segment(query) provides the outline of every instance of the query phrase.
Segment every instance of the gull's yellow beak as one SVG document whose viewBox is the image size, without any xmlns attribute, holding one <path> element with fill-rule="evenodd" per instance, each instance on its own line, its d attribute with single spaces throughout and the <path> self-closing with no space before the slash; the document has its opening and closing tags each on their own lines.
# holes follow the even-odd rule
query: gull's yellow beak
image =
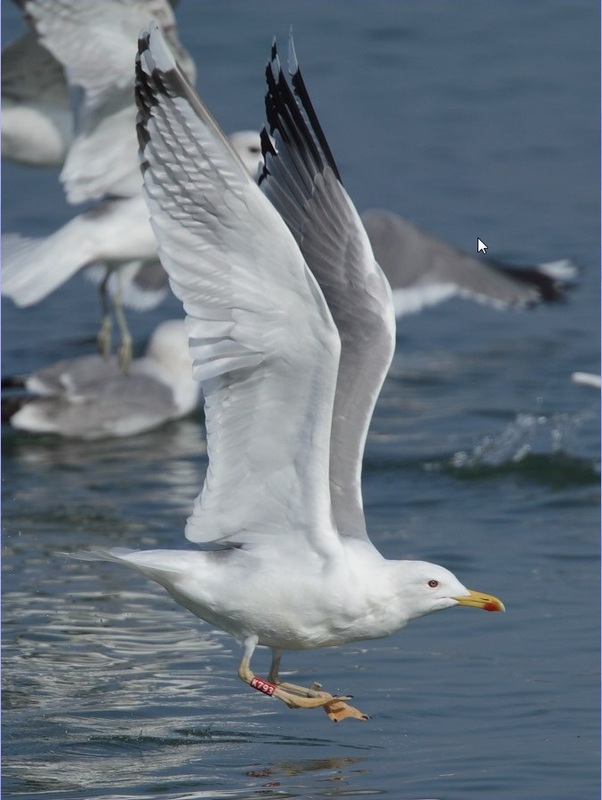
<svg viewBox="0 0 602 800">
<path fill-rule="evenodd" d="M 468 590 L 468 595 L 460 596 L 454 598 L 460 605 L 478 608 L 488 611 L 505 611 L 505 608 L 502 602 L 496 597 L 471 590 Z"/>
</svg>

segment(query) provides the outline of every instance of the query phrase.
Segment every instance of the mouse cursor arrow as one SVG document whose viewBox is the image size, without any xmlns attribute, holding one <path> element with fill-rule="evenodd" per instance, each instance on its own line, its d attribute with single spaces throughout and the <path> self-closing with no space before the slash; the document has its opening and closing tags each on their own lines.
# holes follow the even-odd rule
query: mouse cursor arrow
<svg viewBox="0 0 602 800">
<path fill-rule="evenodd" d="M 488 247 L 481 239 L 477 237 L 477 253 L 482 253 L 486 254 Z"/>
</svg>

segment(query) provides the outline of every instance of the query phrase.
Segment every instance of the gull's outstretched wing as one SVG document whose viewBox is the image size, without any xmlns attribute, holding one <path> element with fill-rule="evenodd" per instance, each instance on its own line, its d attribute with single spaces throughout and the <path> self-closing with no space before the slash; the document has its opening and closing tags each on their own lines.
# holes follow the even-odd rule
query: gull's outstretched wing
<svg viewBox="0 0 602 800">
<path fill-rule="evenodd" d="M 376 257 L 391 284 L 397 316 L 419 311 L 425 307 L 437 304 L 453 296 L 461 296 L 502 309 L 531 307 L 540 303 L 561 300 L 579 273 L 572 261 L 564 260 L 527 267 L 514 267 L 486 258 L 476 258 L 443 242 L 396 214 L 385 210 L 373 209 L 362 213 L 361 217 Z"/>
<path fill-rule="evenodd" d="M 140 177 L 136 158 L 135 115 L 132 65 L 134 61 L 137 37 L 151 18 L 156 19 L 190 78 L 194 80 L 194 65 L 178 42 L 175 18 L 168 0 L 96 0 L 92 2 L 77 0 L 20 0 L 34 25 L 41 43 L 64 68 L 69 87 L 77 95 L 76 130 L 61 176 L 67 199 L 74 204 L 99 199 L 107 195 L 130 196 L 140 191 Z M 104 52 L 103 69 L 98 69 L 97 52 Z"/>
<path fill-rule="evenodd" d="M 361 491 L 361 466 L 366 437 L 374 408 L 394 351 L 395 323 L 390 288 L 374 257 L 369 241 L 356 210 L 342 185 L 335 163 L 306 90 L 294 53 L 291 38 L 289 56 L 292 91 L 281 69 L 275 45 L 266 72 L 267 84 L 266 107 L 270 138 L 265 131 L 262 137 L 265 165 L 260 181 L 261 188 L 283 217 L 324 294 L 341 338 L 341 355 L 332 423 L 330 485 L 335 522 L 341 535 L 366 537 Z"/>
<path fill-rule="evenodd" d="M 245 170 L 244 166 L 178 67 L 157 26 L 140 39 L 136 73 L 136 95 L 139 109 L 138 130 L 144 184 L 162 261 L 175 293 L 184 303 L 196 378 L 203 382 L 209 463 L 204 485 L 186 529 L 186 538 L 198 542 L 259 543 L 270 534 L 291 535 L 323 554 L 340 545 L 332 522 L 328 478 L 330 430 L 340 348 L 339 336 L 323 296 L 284 222 Z"/>
</svg>

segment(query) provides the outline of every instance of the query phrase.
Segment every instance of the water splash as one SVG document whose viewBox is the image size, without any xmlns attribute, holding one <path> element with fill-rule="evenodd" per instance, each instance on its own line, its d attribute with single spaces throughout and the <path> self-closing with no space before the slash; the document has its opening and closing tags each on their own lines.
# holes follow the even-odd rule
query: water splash
<svg viewBox="0 0 602 800">
<path fill-rule="evenodd" d="M 584 423 L 591 423 L 593 412 L 584 411 L 574 414 L 564 413 L 544 414 L 522 413 L 498 433 L 487 435 L 470 450 L 462 450 L 453 454 L 443 467 L 458 476 L 468 478 L 485 477 L 501 473 L 518 473 L 558 485 L 581 483 L 587 484 L 599 481 L 600 471 L 600 460 L 574 455 L 578 448 L 578 434 Z"/>
<path fill-rule="evenodd" d="M 458 451 L 451 458 L 451 467 L 462 468 L 480 466 L 499 466 L 503 464 L 521 462 L 532 453 L 546 453 L 556 454 L 569 452 L 576 432 L 585 420 L 585 414 L 557 413 L 549 416 L 541 414 L 521 413 L 500 432 L 488 435 L 470 451 Z"/>
</svg>

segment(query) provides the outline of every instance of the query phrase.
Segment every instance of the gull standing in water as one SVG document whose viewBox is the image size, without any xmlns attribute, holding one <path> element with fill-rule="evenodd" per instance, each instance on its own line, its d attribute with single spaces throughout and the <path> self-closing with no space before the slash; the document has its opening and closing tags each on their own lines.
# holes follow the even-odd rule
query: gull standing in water
<svg viewBox="0 0 602 800">
<path fill-rule="evenodd" d="M 140 39 L 136 85 L 141 166 L 160 258 L 185 309 L 195 376 L 203 385 L 209 463 L 204 485 L 185 529 L 187 539 L 201 546 L 197 550 L 95 550 L 81 556 L 117 561 L 160 583 L 178 603 L 240 641 L 244 650 L 237 674 L 251 687 L 279 699 L 292 708 L 322 707 L 333 721 L 367 716 L 317 685 L 306 687 L 280 681 L 279 668 L 283 651 L 328 647 L 387 636 L 422 615 L 459 605 L 500 612 L 504 607 L 497 598 L 469 590 L 445 567 L 420 561 L 384 559 L 366 533 L 361 494 L 361 460 L 370 419 L 393 353 L 395 322 L 389 286 L 376 262 L 356 210 L 345 191 L 291 51 L 292 91 L 282 72 L 275 46 L 267 70 L 267 113 L 269 130 L 263 133 L 265 165 L 260 182 L 270 200 L 253 181 L 179 67 L 155 24 Z M 272 664 L 266 680 L 251 670 L 251 658 L 258 644 L 272 649 Z"/>
</svg>

